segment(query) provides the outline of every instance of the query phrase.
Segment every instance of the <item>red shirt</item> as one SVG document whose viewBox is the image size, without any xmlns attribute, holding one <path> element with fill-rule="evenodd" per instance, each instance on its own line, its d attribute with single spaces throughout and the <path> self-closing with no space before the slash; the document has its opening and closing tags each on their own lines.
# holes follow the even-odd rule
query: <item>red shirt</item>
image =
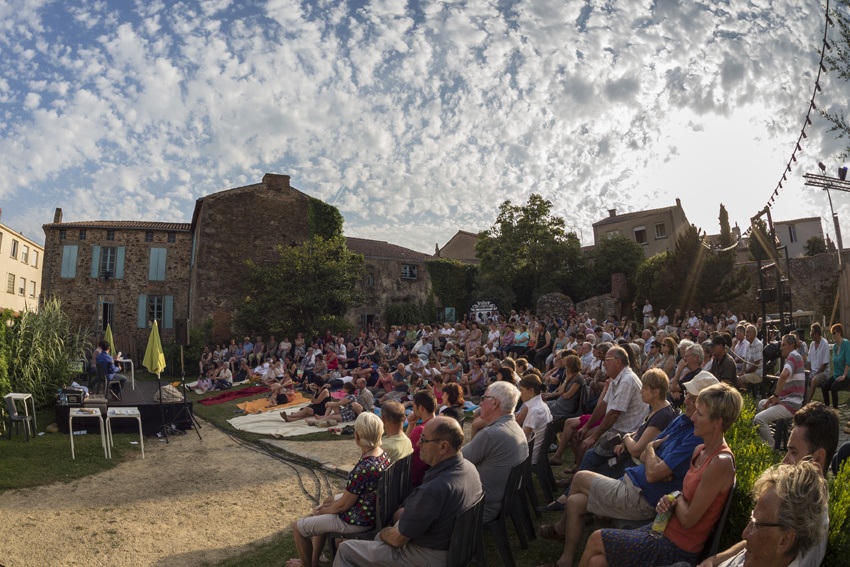
<svg viewBox="0 0 850 567">
<path fill-rule="evenodd" d="M 419 439 L 425 426 L 426 421 L 414 427 L 409 436 L 413 447 L 413 450 L 410 467 L 410 477 L 411 485 L 415 487 L 421 485 L 425 472 L 431 467 L 420 459 L 420 452 Z M 415 419 L 412 413 L 410 419 Z"/>
</svg>

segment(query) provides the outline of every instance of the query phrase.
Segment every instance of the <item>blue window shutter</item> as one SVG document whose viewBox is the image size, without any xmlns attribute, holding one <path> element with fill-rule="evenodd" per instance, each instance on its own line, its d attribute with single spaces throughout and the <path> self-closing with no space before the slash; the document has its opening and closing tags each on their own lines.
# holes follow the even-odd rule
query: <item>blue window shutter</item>
<svg viewBox="0 0 850 567">
<path fill-rule="evenodd" d="M 147 324 L 147 308 L 146 304 L 147 296 L 145 295 L 139 295 L 138 300 L 138 321 L 137 319 L 138 328 L 146 328 Z"/>
<path fill-rule="evenodd" d="M 77 253 L 78 249 L 78 245 L 64 245 L 63 250 L 62 261 L 61 278 L 75 278 L 76 276 Z"/>
<path fill-rule="evenodd" d="M 158 249 L 152 248 L 150 249 L 149 268 L 149 272 L 148 279 L 151 281 L 155 280 L 156 272 L 156 265 L 157 251 Z"/>
<path fill-rule="evenodd" d="M 158 281 L 165 281 L 166 261 L 167 249 L 161 247 L 157 267 L 157 271 Z"/>
<path fill-rule="evenodd" d="M 116 264 L 115 277 L 117 279 L 123 279 L 124 275 L 125 247 L 118 247 L 117 250 Z"/>
<path fill-rule="evenodd" d="M 92 247 L 92 260 L 90 276 L 92 278 L 97 279 L 99 275 L 100 253 L 101 247 L 97 245 Z"/>
<path fill-rule="evenodd" d="M 173 329 L 173 295 L 167 295 L 163 297 L 164 306 L 163 309 L 163 329 Z"/>
</svg>

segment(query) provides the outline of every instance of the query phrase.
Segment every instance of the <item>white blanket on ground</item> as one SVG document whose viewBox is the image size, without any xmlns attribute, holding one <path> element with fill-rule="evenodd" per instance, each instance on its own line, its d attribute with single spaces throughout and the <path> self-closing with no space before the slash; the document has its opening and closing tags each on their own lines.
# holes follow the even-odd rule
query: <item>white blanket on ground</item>
<svg viewBox="0 0 850 567">
<path fill-rule="evenodd" d="M 290 437 L 325 431 L 329 428 L 309 426 L 303 420 L 287 423 L 280 416 L 280 410 L 257 414 L 238 416 L 227 421 L 234 427 L 239 430 L 264 435 L 269 435 L 279 438 Z M 308 405 L 302 404 L 286 409 L 287 413 L 292 413 Z"/>
</svg>

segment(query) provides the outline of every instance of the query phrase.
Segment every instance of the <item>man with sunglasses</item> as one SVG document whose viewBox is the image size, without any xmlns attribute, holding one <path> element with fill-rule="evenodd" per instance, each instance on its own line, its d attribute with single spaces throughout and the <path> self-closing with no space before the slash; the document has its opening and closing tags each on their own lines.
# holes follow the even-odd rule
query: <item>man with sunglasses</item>
<svg viewBox="0 0 850 567">
<path fill-rule="evenodd" d="M 427 421 L 418 442 L 421 457 L 430 467 L 426 474 L 422 485 L 414 490 L 397 514 L 401 518 L 392 526 L 384 527 L 374 541 L 347 540 L 340 545 L 333 567 L 375 567 L 379 566 L 436 567 L 446 565 L 447 554 L 456 518 L 474 505 L 482 495 L 482 487 L 476 467 L 459 453 L 465 437 L 459 423 L 453 418 L 439 416 Z"/>
<path fill-rule="evenodd" d="M 788 440 L 788 452 L 783 460 L 785 464 L 795 464 L 805 461 L 810 461 L 816 465 L 822 476 L 826 474 L 827 469 L 837 448 L 839 431 L 839 422 L 837 412 L 820 402 L 811 402 L 794 414 L 794 427 Z M 745 564 L 742 557 L 747 549 L 762 545 L 762 540 L 758 539 L 748 544 L 748 539 L 761 528 L 750 529 L 754 526 L 748 526 L 743 533 L 744 540 L 726 550 L 702 562 L 698 567 L 716 567 L 720 565 L 734 567 Z M 795 567 L 816 567 L 821 564 L 826 552 L 828 525 L 828 510 L 824 509 L 820 523 L 824 525 L 824 533 L 804 550 Z M 761 565 L 764 563 L 751 561 L 749 565 Z M 731 561 L 737 557 L 739 562 Z"/>
</svg>

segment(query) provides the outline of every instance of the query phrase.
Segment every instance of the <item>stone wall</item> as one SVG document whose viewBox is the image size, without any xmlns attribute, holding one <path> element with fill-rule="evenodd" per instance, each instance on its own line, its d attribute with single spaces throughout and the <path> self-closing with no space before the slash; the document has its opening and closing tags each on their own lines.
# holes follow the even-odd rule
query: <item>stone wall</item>
<svg viewBox="0 0 850 567">
<path fill-rule="evenodd" d="M 275 263 L 279 257 L 276 250 L 277 245 L 289 246 L 293 243 L 301 244 L 310 238 L 307 224 L 309 196 L 291 187 L 289 176 L 266 174 L 261 183 L 212 194 L 198 201 L 193 222 L 195 253 L 191 279 L 192 303 L 190 310 L 192 325 L 196 326 L 212 317 L 214 340 L 230 339 L 232 313 L 242 288 L 242 279 L 246 271 L 245 262 L 248 258 L 261 265 Z"/>
<path fill-rule="evenodd" d="M 572 300 L 569 296 L 559 293 L 550 293 L 542 296 L 538 299 L 536 307 L 536 313 L 538 317 L 546 316 L 555 317 L 559 316 L 568 319 L 571 311 L 574 305 Z"/>
<path fill-rule="evenodd" d="M 816 313 L 815 320 L 819 321 L 824 317 L 828 320 L 832 311 L 838 280 L 838 269 L 837 252 L 828 252 L 812 257 L 794 258 L 790 260 L 790 280 L 793 310 L 812 311 Z M 758 283 L 757 265 L 753 262 L 744 265 L 750 275 L 751 284 L 748 293 L 722 306 L 718 305 L 711 307 L 732 309 L 734 313 L 756 313 L 759 317 L 761 313 L 761 305 L 758 301 Z M 768 304 L 767 313 L 777 312 L 777 304 Z M 785 260 L 781 260 L 781 266 L 784 272 Z"/>
<path fill-rule="evenodd" d="M 620 313 L 620 302 L 610 295 L 599 295 L 576 304 L 576 311 L 579 313 L 587 312 L 590 316 L 600 322 L 605 320 L 610 313 L 614 313 L 619 319 Z"/>
</svg>

